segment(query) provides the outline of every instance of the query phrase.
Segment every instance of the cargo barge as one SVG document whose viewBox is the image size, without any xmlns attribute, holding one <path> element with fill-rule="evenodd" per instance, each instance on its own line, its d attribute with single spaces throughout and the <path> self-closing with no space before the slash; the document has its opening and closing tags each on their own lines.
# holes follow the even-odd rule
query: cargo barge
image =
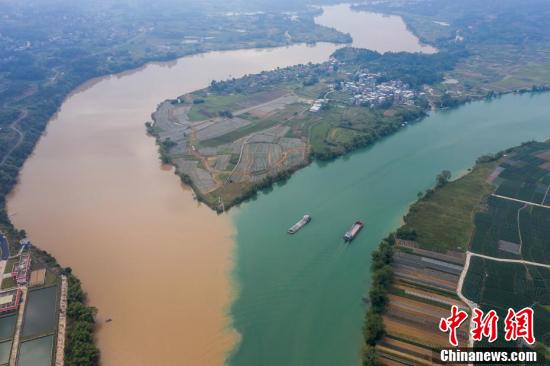
<svg viewBox="0 0 550 366">
<path fill-rule="evenodd" d="M 359 221 L 356 221 L 344 235 L 344 237 L 343 237 L 346 242 L 350 242 L 356 237 L 359 232 L 364 226 L 363 222 Z"/>
<path fill-rule="evenodd" d="M 302 228 L 311 221 L 311 216 L 309 215 L 304 215 L 302 219 L 301 219 L 295 224 L 286 231 L 290 234 L 294 234 Z"/>
</svg>

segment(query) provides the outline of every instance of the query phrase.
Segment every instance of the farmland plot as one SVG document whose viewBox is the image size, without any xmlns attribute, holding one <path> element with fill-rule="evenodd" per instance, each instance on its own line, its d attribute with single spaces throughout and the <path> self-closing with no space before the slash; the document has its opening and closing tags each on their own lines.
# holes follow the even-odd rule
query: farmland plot
<svg viewBox="0 0 550 366">
<path fill-rule="evenodd" d="M 550 345 L 550 312 L 547 307 L 550 303 L 550 270 L 538 267 L 512 263 L 501 263 L 473 256 L 464 285 L 463 291 L 464 295 L 481 306 L 485 310 L 494 309 L 503 319 L 506 315 L 506 311 L 510 307 L 518 310 L 527 306 L 535 306 L 535 336 L 544 341 L 546 345 Z"/>
</svg>

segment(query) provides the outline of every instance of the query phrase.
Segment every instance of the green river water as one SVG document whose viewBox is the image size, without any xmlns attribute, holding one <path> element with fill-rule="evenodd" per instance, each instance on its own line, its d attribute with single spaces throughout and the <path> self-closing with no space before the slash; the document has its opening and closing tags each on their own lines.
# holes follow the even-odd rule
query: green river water
<svg viewBox="0 0 550 366">
<path fill-rule="evenodd" d="M 531 139 L 541 140 L 550 137 L 550 93 L 534 95 L 508 95 L 489 102 L 483 101 L 472 103 L 453 110 L 434 113 L 421 122 L 410 126 L 372 146 L 329 163 L 315 163 L 297 173 L 286 183 L 233 211 L 232 215 L 236 228 L 235 268 L 233 273 L 237 294 L 230 311 L 235 327 L 243 338 L 229 359 L 230 364 L 241 366 L 291 366 L 295 365 L 344 366 L 358 365 L 362 343 L 361 326 L 366 307 L 362 300 L 369 287 L 370 254 L 382 238 L 398 227 L 408 207 L 416 198 L 416 194 L 433 185 L 436 175 L 444 169 L 450 170 L 455 177 L 465 172 L 480 155 L 498 151 Z M 365 220 L 366 227 L 351 245 L 344 244 L 341 238 L 345 230 L 357 219 Z M 294 236 L 288 235 L 285 230 L 306 213 L 313 215 L 312 222 Z"/>
</svg>

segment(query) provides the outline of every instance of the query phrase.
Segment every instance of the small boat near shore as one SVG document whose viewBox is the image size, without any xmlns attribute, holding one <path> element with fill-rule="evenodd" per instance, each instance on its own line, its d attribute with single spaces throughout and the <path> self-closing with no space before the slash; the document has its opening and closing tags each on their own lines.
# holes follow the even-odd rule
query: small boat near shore
<svg viewBox="0 0 550 366">
<path fill-rule="evenodd" d="M 364 226 L 363 222 L 359 221 L 356 221 L 344 235 L 344 237 L 343 237 L 346 242 L 350 242 L 354 239 Z"/>
<path fill-rule="evenodd" d="M 311 221 L 311 216 L 306 214 L 295 224 L 286 231 L 290 234 L 294 234 L 302 228 Z"/>
</svg>

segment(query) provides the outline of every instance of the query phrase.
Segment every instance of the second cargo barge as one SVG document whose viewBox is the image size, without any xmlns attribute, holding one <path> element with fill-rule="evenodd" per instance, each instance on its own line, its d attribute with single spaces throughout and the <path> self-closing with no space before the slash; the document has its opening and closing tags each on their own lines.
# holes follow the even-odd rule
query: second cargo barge
<svg viewBox="0 0 550 366">
<path fill-rule="evenodd" d="M 359 232 L 364 226 L 363 222 L 359 221 L 356 221 L 345 234 L 344 236 L 344 240 L 348 242 L 351 242 L 356 236 Z"/>
</svg>

